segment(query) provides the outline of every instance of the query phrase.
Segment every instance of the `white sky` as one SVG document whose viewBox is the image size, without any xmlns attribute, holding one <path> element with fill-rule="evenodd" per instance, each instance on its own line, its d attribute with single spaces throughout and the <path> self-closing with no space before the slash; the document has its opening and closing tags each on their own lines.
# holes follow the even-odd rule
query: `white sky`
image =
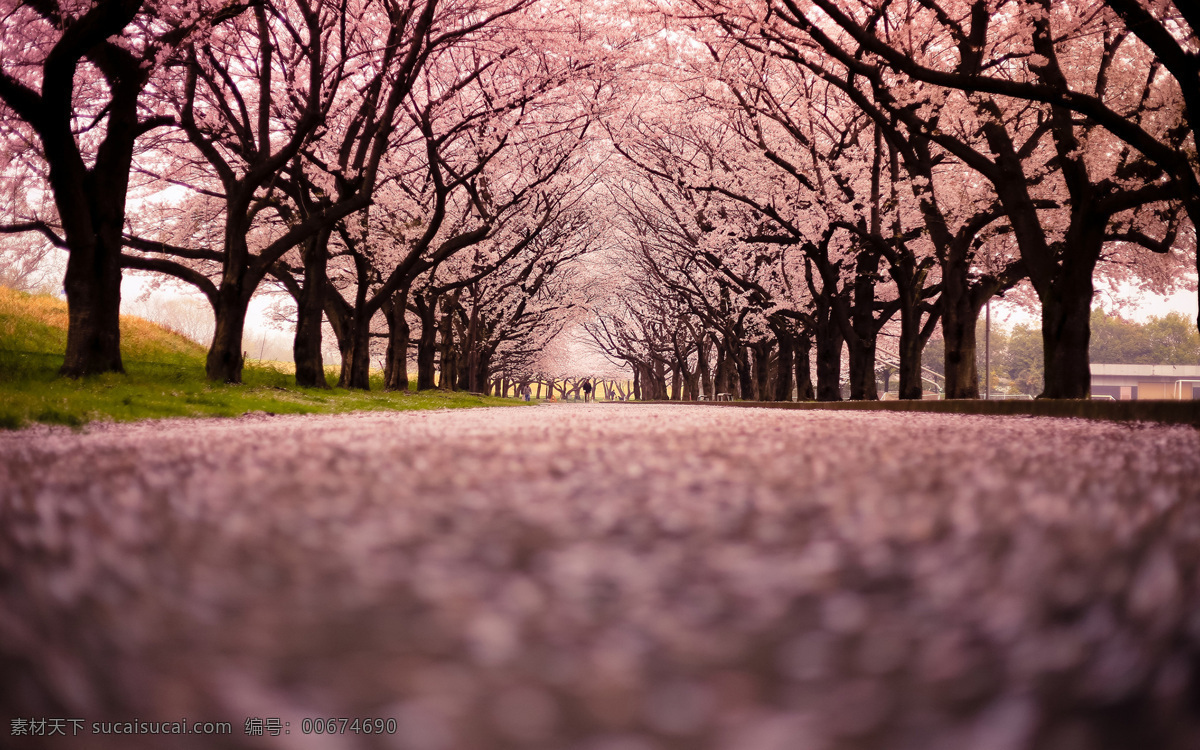
<svg viewBox="0 0 1200 750">
<path fill-rule="evenodd" d="M 1186 286 L 1190 287 L 1165 296 L 1141 293 L 1129 286 L 1120 289 L 1115 293 L 1105 289 L 1097 289 L 1093 304 L 1109 311 L 1116 309 L 1124 317 L 1139 322 L 1144 322 L 1150 318 L 1163 316 L 1171 312 L 1178 312 L 1194 322 L 1198 312 L 1198 296 L 1196 280 L 1194 276 Z M 993 299 L 992 304 L 993 321 L 997 320 L 1007 326 L 1018 324 L 1036 324 L 1040 311 L 1000 299 Z"/>
</svg>

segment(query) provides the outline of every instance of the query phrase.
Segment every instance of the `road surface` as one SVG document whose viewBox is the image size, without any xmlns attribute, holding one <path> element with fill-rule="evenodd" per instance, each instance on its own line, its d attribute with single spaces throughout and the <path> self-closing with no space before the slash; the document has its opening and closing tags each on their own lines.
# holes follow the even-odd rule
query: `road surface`
<svg viewBox="0 0 1200 750">
<path fill-rule="evenodd" d="M 1200 431 L 1188 428 L 1032 418 L 720 408 L 700 406 L 567 404 L 483 410 L 168 421 L 92 427 L 80 433 L 41 427 L 0 437 L 0 747 L 312 748 L 652 750 L 982 750 L 1200 747 Z M 229 735 L 116 735 L 123 722 L 178 722 L 191 731 L 201 722 L 229 722 Z M 77 737 L 29 735 L 40 719 Z"/>
</svg>

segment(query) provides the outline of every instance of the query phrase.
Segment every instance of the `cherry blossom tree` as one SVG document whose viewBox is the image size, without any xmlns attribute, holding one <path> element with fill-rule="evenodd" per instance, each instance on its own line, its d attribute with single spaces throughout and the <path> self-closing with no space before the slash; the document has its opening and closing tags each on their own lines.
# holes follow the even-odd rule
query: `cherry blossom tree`
<svg viewBox="0 0 1200 750">
<path fill-rule="evenodd" d="M 495 30 L 499 20 L 506 17 L 506 28 L 529 2 L 514 2 L 492 6 L 449 5 L 450 16 L 434 19 L 438 34 L 413 61 L 425 58 L 419 67 L 402 66 L 402 73 L 388 86 L 395 64 L 390 59 L 403 50 L 399 38 L 383 46 L 383 56 L 371 67 L 361 66 L 355 77 L 356 84 L 342 91 L 347 100 L 335 109 L 341 113 L 325 123 L 330 132 L 306 149 L 305 158 L 297 162 L 283 185 L 302 214 L 311 214 L 317 205 L 331 205 L 335 194 L 345 200 L 357 190 L 357 177 L 371 159 L 386 158 L 406 140 L 404 133 L 420 133 L 419 124 L 430 119 L 432 109 L 445 106 L 448 101 L 486 74 L 496 75 L 495 67 L 513 52 L 511 29 Z M 304 266 L 297 303 L 300 310 L 295 347 L 298 383 L 324 385 L 320 343 L 321 319 L 326 306 L 328 284 L 326 277 L 331 231 L 324 231 L 310 237 L 301 254 Z M 387 155 L 376 151 L 395 111 L 400 112 L 401 132 L 391 138 Z M 423 89 L 426 93 L 425 109 L 417 115 L 402 101 Z M 388 165 L 389 181 L 394 181 L 410 167 Z M 363 373 L 353 380 L 365 383 Z M 457 25 L 453 14 L 462 14 Z M 317 180 L 307 173 L 316 171 Z M 328 190 L 331 180 L 336 189 Z M 420 49 L 412 46 L 410 54 Z"/>
<path fill-rule="evenodd" d="M 1101 0 L 1053 4 L 1047 0 L 1021 0 L 1015 15 L 1028 25 L 1019 38 L 1024 49 L 1002 53 L 1008 58 L 1028 57 L 1033 76 L 1014 77 L 998 59 L 984 60 L 989 42 L 986 29 L 995 4 L 979 0 L 966 4 L 944 2 L 928 4 L 940 23 L 958 32 L 958 43 L 966 58 L 976 58 L 981 64 L 950 67 L 935 58 L 909 55 L 907 50 L 888 41 L 828 0 L 813 3 L 869 52 L 910 79 L 967 92 L 982 92 L 1047 104 L 1080 114 L 1134 149 L 1174 183 L 1176 196 L 1182 201 L 1194 226 L 1200 219 L 1200 161 L 1197 157 L 1196 123 L 1200 118 L 1200 15 L 1188 2 L 1143 2 L 1139 0 Z M 1071 37 L 1094 46 L 1097 26 L 1103 29 L 1103 62 L 1094 69 L 1101 72 L 1098 78 L 1066 76 L 1056 48 Z M 1141 93 L 1132 99 L 1122 95 L 1122 86 L 1108 86 L 1106 77 L 1124 72 L 1141 79 L 1124 90 Z M 1161 243 L 1161 238 L 1150 241 L 1152 247 Z"/>
<path fill-rule="evenodd" d="M 1178 210 L 1169 203 L 1186 197 L 1185 176 L 1173 176 L 1152 158 L 1112 144 L 1114 137 L 1093 118 L 1076 119 L 1063 101 L 1032 97 L 1026 100 L 1050 102 L 1048 107 L 1024 105 L 1032 124 L 1014 131 L 1012 115 L 1023 106 L 1003 96 L 1029 90 L 981 83 L 999 69 L 1008 81 L 1060 92 L 1086 88 L 1091 98 L 1112 103 L 1143 128 L 1168 138 L 1180 136 L 1168 102 L 1172 92 L 1159 85 L 1155 60 L 1126 53 L 1127 34 L 1113 29 L 1105 13 L 1091 13 L 1089 3 L 1070 3 L 1052 8 L 1048 2 L 1017 3 L 1014 13 L 997 14 L 987 1 L 964 5 L 929 2 L 919 7 L 882 4 L 852 9 L 824 0 L 804 9 L 792 3 L 771 4 L 770 23 L 762 24 L 764 8 L 743 4 L 705 4 L 731 34 L 784 49 L 787 55 L 832 57 L 894 100 L 893 111 L 992 182 L 1010 222 L 1027 273 L 1042 305 L 1047 397 L 1083 397 L 1088 390 L 1087 337 L 1094 273 L 1107 241 L 1141 245 L 1158 252 L 1169 252 L 1178 235 Z M 954 112 L 971 113 L 984 142 L 977 149 L 929 124 L 929 114 L 951 105 Z M 1022 167 L 1022 146 L 1037 148 L 1039 130 L 1047 135 L 1049 156 L 1033 174 Z M 1039 214 L 1039 186 L 1045 198 L 1059 205 L 1048 217 Z M 913 84 L 934 83 L 924 90 Z"/>
<path fill-rule="evenodd" d="M 401 107 L 434 51 L 458 44 L 526 4 L 526 0 L 498 4 L 417 2 L 352 5 L 302 0 L 257 5 L 252 16 L 224 25 L 206 48 L 192 47 L 174 104 L 180 114 L 178 123 L 189 143 L 218 181 L 224 199 L 226 225 L 221 250 L 176 248 L 138 238 L 126 238 L 131 247 L 191 258 L 219 255 L 224 269 L 214 297 L 217 327 L 207 366 L 209 378 L 237 383 L 241 373 L 241 340 L 246 308 L 255 290 L 288 250 L 370 204 L 383 157 L 387 152 Z M 330 113 L 347 105 L 339 93 L 345 87 L 352 97 L 351 113 L 327 162 L 314 150 L 323 168 L 314 190 L 322 198 L 281 213 L 277 207 L 285 190 L 278 182 L 316 136 L 329 137 Z M 302 299 L 300 328 L 310 332 L 320 305 L 305 294 Z M 134 259 L 130 263 L 192 278 L 169 261 Z M 317 280 L 310 293 L 320 298 L 323 285 Z M 291 179 L 305 180 L 300 170 L 292 168 Z M 320 378 L 309 367 L 303 377 Z M 261 236 L 257 246 L 252 248 L 251 235 Z"/>
<path fill-rule="evenodd" d="M 774 53 L 842 91 L 852 104 L 866 114 L 888 144 L 891 203 L 897 211 L 918 211 L 933 252 L 913 252 L 900 224 L 893 222 L 889 239 L 877 232 L 867 233 L 851 224 L 843 224 L 877 247 L 886 259 L 900 300 L 899 366 L 901 398 L 921 398 L 920 354 L 938 321 L 945 333 L 946 388 L 949 398 L 978 398 L 974 350 L 975 320 L 986 299 L 1011 287 L 1025 276 L 1020 258 L 1007 251 L 1007 244 L 988 240 L 998 232 L 1008 230 L 1002 205 L 985 180 L 975 179 L 952 156 L 932 143 L 919 128 L 907 128 L 886 91 L 872 85 L 873 80 L 848 70 L 838 75 L 826 64 L 784 48 Z M 916 204 L 903 205 L 896 194 L 898 182 L 906 183 L 899 191 L 911 195 Z M 930 262 L 936 257 L 941 283 L 924 286 L 932 279 Z M 938 130 L 940 115 L 934 112 L 925 127 Z M 929 293 L 938 293 L 934 304 L 927 301 Z M 921 308 L 929 312 L 922 323 Z"/>
<path fill-rule="evenodd" d="M 168 114 L 145 106 L 144 93 L 179 46 L 191 38 L 207 38 L 209 26 L 235 20 L 247 7 L 235 2 L 192 0 L 184 2 L 144 2 L 137 0 L 98 0 L 87 4 L 40 0 L 33 2 L 5 2 L 0 10 L 0 39 L 5 63 L 0 75 L 0 116 L 5 132 L 1 149 L 35 149 L 57 211 L 53 223 L 46 220 L 14 221 L 6 208 L 1 232 L 37 231 L 69 252 L 64 284 L 70 316 L 62 374 L 74 377 L 109 371 L 122 371 L 119 324 L 122 232 L 126 213 L 126 194 L 139 137 L 170 122 Z"/>
</svg>

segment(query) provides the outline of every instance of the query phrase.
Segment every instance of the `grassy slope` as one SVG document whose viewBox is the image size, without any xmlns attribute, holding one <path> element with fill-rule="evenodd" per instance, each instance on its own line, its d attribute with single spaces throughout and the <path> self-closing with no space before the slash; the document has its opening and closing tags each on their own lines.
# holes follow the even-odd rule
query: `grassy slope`
<svg viewBox="0 0 1200 750">
<path fill-rule="evenodd" d="M 372 384 L 373 392 L 295 388 L 291 374 L 268 366 L 246 364 L 243 386 L 215 385 L 204 379 L 205 348 L 186 338 L 140 318 L 122 315 L 122 353 L 127 374 L 90 377 L 78 381 L 56 377 L 65 349 L 67 318 L 66 303 L 52 296 L 31 295 L 0 287 L 0 428 L 16 428 L 31 421 L 77 425 L 96 419 L 130 420 L 172 416 L 236 416 L 253 410 L 274 413 L 328 413 L 358 410 L 399 410 L 449 408 L 491 405 L 517 405 L 517 401 L 455 393 L 429 392 L 415 395 L 383 392 L 378 377 Z"/>
</svg>

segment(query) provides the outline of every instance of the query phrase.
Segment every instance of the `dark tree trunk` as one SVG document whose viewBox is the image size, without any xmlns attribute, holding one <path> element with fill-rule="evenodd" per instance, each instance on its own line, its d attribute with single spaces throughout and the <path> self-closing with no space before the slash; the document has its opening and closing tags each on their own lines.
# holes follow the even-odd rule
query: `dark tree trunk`
<svg viewBox="0 0 1200 750">
<path fill-rule="evenodd" d="M 1045 386 L 1040 398 L 1087 398 L 1090 393 L 1090 373 L 1088 350 L 1090 307 L 1094 291 L 1092 275 L 1103 244 L 1110 213 L 1098 208 L 1095 188 L 1077 166 L 1063 171 L 1071 194 L 1071 220 L 1061 245 L 1050 246 L 1042 226 L 1008 133 L 1000 122 L 990 122 L 983 129 L 993 152 L 997 154 L 1005 178 L 994 183 L 1007 213 L 1031 282 L 1042 305 L 1042 332 L 1045 360 Z M 1051 119 L 1068 125 L 1055 131 L 1056 144 L 1062 156 L 1064 131 L 1071 130 L 1066 112 L 1053 109 Z"/>
<path fill-rule="evenodd" d="M 475 377 L 479 353 L 472 324 L 463 328 L 460 318 L 455 321 L 455 327 L 458 331 L 456 348 L 457 352 L 456 365 L 455 389 L 460 391 L 473 392 L 479 392 L 479 388 L 473 387 L 473 378 Z"/>
<path fill-rule="evenodd" d="M 708 351 L 709 347 L 707 338 L 702 336 L 698 342 L 697 357 L 697 367 L 700 378 L 700 386 L 703 390 L 703 394 L 710 400 L 714 398 L 714 392 L 713 388 L 714 384 L 709 362 Z"/>
<path fill-rule="evenodd" d="M 724 342 L 717 342 L 717 366 L 714 387 L 714 396 L 720 393 L 731 394 L 735 393 L 733 358 Z"/>
<path fill-rule="evenodd" d="M 659 380 L 655 371 L 655 365 L 652 364 L 643 375 L 642 384 L 643 394 L 648 401 L 662 400 L 662 392 L 665 388 L 660 389 Z"/>
<path fill-rule="evenodd" d="M 435 372 L 436 344 L 437 340 L 436 319 L 436 308 L 437 300 L 429 298 L 425 295 L 418 295 L 414 300 L 421 323 L 421 333 L 418 339 L 417 354 L 418 390 L 428 390 L 436 387 Z"/>
<path fill-rule="evenodd" d="M 737 371 L 739 391 L 737 397 L 744 400 L 758 400 L 758 395 L 755 391 L 755 384 L 747 346 L 738 345 L 735 355 L 735 363 Z"/>
<path fill-rule="evenodd" d="M 471 381 L 468 387 L 470 392 L 479 393 L 483 395 L 488 395 L 488 386 L 490 375 L 490 364 L 494 353 L 493 349 L 487 348 L 480 351 L 470 372 Z M 514 380 L 512 384 L 515 389 L 522 386 Z M 501 390 L 498 395 L 507 396 L 507 390 Z M 514 396 L 520 396 L 519 392 L 514 391 Z"/>
<path fill-rule="evenodd" d="M 344 330 L 345 340 L 342 344 L 342 365 L 339 378 L 339 387 L 352 389 L 369 390 L 370 358 L 370 328 L 372 312 L 368 311 L 367 292 L 370 275 L 370 268 L 366 259 L 359 254 L 355 254 L 354 260 L 358 282 L 356 286 L 355 306 L 349 312 Z"/>
<path fill-rule="evenodd" d="M 440 389 L 452 391 L 457 390 L 457 378 L 459 370 L 458 364 L 459 352 L 457 346 L 453 343 L 448 347 L 444 348 L 440 363 L 439 376 L 438 381 Z"/>
<path fill-rule="evenodd" d="M 774 395 L 774 401 L 791 401 L 794 384 L 793 377 L 795 362 L 795 340 L 792 334 L 784 329 L 777 332 L 778 350 Z"/>
<path fill-rule="evenodd" d="M 900 318 L 900 334 L 898 343 L 899 373 L 899 399 L 918 400 L 923 397 L 922 376 L 922 352 L 939 314 L 937 307 L 923 309 L 924 288 L 928 273 L 928 264 L 916 265 L 910 255 L 905 254 L 898 264 L 892 264 L 889 272 L 897 287 Z M 929 309 L 929 320 L 923 323 L 923 313 Z M 885 393 L 887 389 L 887 376 L 885 376 Z"/>
<path fill-rule="evenodd" d="M 850 326 L 854 335 L 847 338 L 849 357 L 848 374 L 851 400 L 879 400 L 875 371 L 877 333 L 882 321 L 876 319 L 874 307 L 875 297 L 875 279 L 878 272 L 879 254 L 862 249 L 858 255 L 854 293 L 854 301 L 851 311 Z"/>
<path fill-rule="evenodd" d="M 456 347 L 457 356 L 456 359 L 456 369 L 453 390 L 464 391 L 468 392 L 472 390 L 471 385 L 472 373 L 474 370 L 474 354 L 462 344 Z"/>
<path fill-rule="evenodd" d="M 244 186 L 226 196 L 227 218 L 224 229 L 224 253 L 222 277 L 215 296 L 214 308 L 216 323 L 214 337 L 207 356 L 206 375 L 212 382 L 241 383 L 244 363 L 243 341 L 245 320 L 248 304 L 257 282 L 249 277 L 250 252 L 247 242 L 250 221 L 246 210 L 252 194 Z"/>
<path fill-rule="evenodd" d="M 369 390 L 370 358 L 370 321 L 362 314 L 360 306 L 351 317 L 347 349 L 343 349 L 343 361 L 338 385 L 342 388 L 365 390 Z"/>
<path fill-rule="evenodd" d="M 443 305 L 442 317 L 438 325 L 440 370 L 439 375 L 439 388 L 452 391 L 456 389 L 456 383 L 458 372 L 459 351 L 456 342 L 454 331 L 454 318 L 456 311 L 457 294 L 452 297 L 444 298 Z"/>
<path fill-rule="evenodd" d="M 841 376 L 841 361 L 844 338 L 839 325 L 833 320 L 829 302 L 818 298 L 816 308 L 815 333 L 816 339 L 817 401 L 842 401 L 840 380 Z"/>
<path fill-rule="evenodd" d="M 486 367 L 481 367 L 485 346 L 481 332 L 481 327 L 477 305 L 473 305 L 466 329 L 462 337 L 462 346 L 465 361 L 460 374 L 458 389 L 474 393 L 482 393 L 486 388 Z"/>
<path fill-rule="evenodd" d="M 207 356 L 206 365 L 206 375 L 209 380 L 226 383 L 241 383 L 244 363 L 243 340 L 246 306 L 240 291 L 240 285 L 223 283 L 218 291 L 214 337 Z"/>
<path fill-rule="evenodd" d="M 976 361 L 976 324 L 978 316 L 978 307 L 973 304 L 965 269 L 959 267 L 961 263 L 946 263 L 943 272 L 943 291 L 940 299 L 942 328 L 944 337 L 945 395 L 947 399 L 979 399 L 978 373 Z"/>
<path fill-rule="evenodd" d="M 814 401 L 815 397 L 811 374 L 811 352 L 812 344 L 811 339 L 806 333 L 797 337 L 794 361 L 796 369 L 797 399 L 801 401 Z"/>
<path fill-rule="evenodd" d="M 652 380 L 654 391 L 653 400 L 668 400 L 667 371 L 665 363 L 660 360 L 654 362 L 652 373 Z"/>
<path fill-rule="evenodd" d="M 296 383 L 302 387 L 328 388 L 322 357 L 322 326 L 327 285 L 328 244 L 331 230 L 325 230 L 310 238 L 303 244 L 304 283 L 297 301 L 297 324 L 293 347 Z"/>
<path fill-rule="evenodd" d="M 899 343 L 899 399 L 918 400 L 923 399 L 922 364 L 923 343 L 920 337 L 920 331 L 906 331 L 903 327 Z"/>
<path fill-rule="evenodd" d="M 1091 268 L 1064 269 L 1055 294 L 1048 295 L 1042 301 L 1042 336 L 1045 355 L 1045 387 L 1040 398 L 1087 399 L 1090 395 L 1090 379 L 1089 350 L 1091 305 L 1094 291 Z"/>
<path fill-rule="evenodd" d="M 922 336 L 922 315 L 919 285 L 897 284 L 900 290 L 900 334 L 898 344 L 899 372 L 899 398 L 903 400 L 920 400 L 923 396 L 921 369 L 924 340 Z"/>
<path fill-rule="evenodd" d="M 74 378 L 105 372 L 124 372 L 120 349 L 120 329 L 119 325 L 121 276 L 119 231 L 115 246 L 108 248 L 102 236 L 108 232 L 99 231 L 91 246 L 70 248 L 64 283 L 68 309 L 68 325 L 65 358 L 60 374 Z M 122 210 L 125 196 L 122 192 Z"/>
<path fill-rule="evenodd" d="M 427 390 L 436 388 L 436 329 L 431 326 L 427 329 L 423 327 L 421 334 L 418 339 L 417 363 L 418 385 L 418 390 Z"/>
<path fill-rule="evenodd" d="M 850 400 L 878 400 L 877 384 L 874 367 L 875 363 L 875 340 L 872 335 L 869 339 L 860 339 L 858 343 L 849 349 L 849 366 Z"/>
<path fill-rule="evenodd" d="M 408 364 L 407 360 L 410 337 L 410 327 L 406 319 L 407 289 L 402 288 L 382 307 L 387 321 L 389 334 L 384 377 L 384 389 L 392 391 L 409 391 Z"/>
<path fill-rule="evenodd" d="M 770 357 L 773 344 L 770 340 L 755 342 L 751 349 L 753 360 L 752 366 L 754 378 L 755 399 L 763 401 L 773 400 L 773 393 L 770 386 L 771 369 L 770 364 Z"/>
</svg>

